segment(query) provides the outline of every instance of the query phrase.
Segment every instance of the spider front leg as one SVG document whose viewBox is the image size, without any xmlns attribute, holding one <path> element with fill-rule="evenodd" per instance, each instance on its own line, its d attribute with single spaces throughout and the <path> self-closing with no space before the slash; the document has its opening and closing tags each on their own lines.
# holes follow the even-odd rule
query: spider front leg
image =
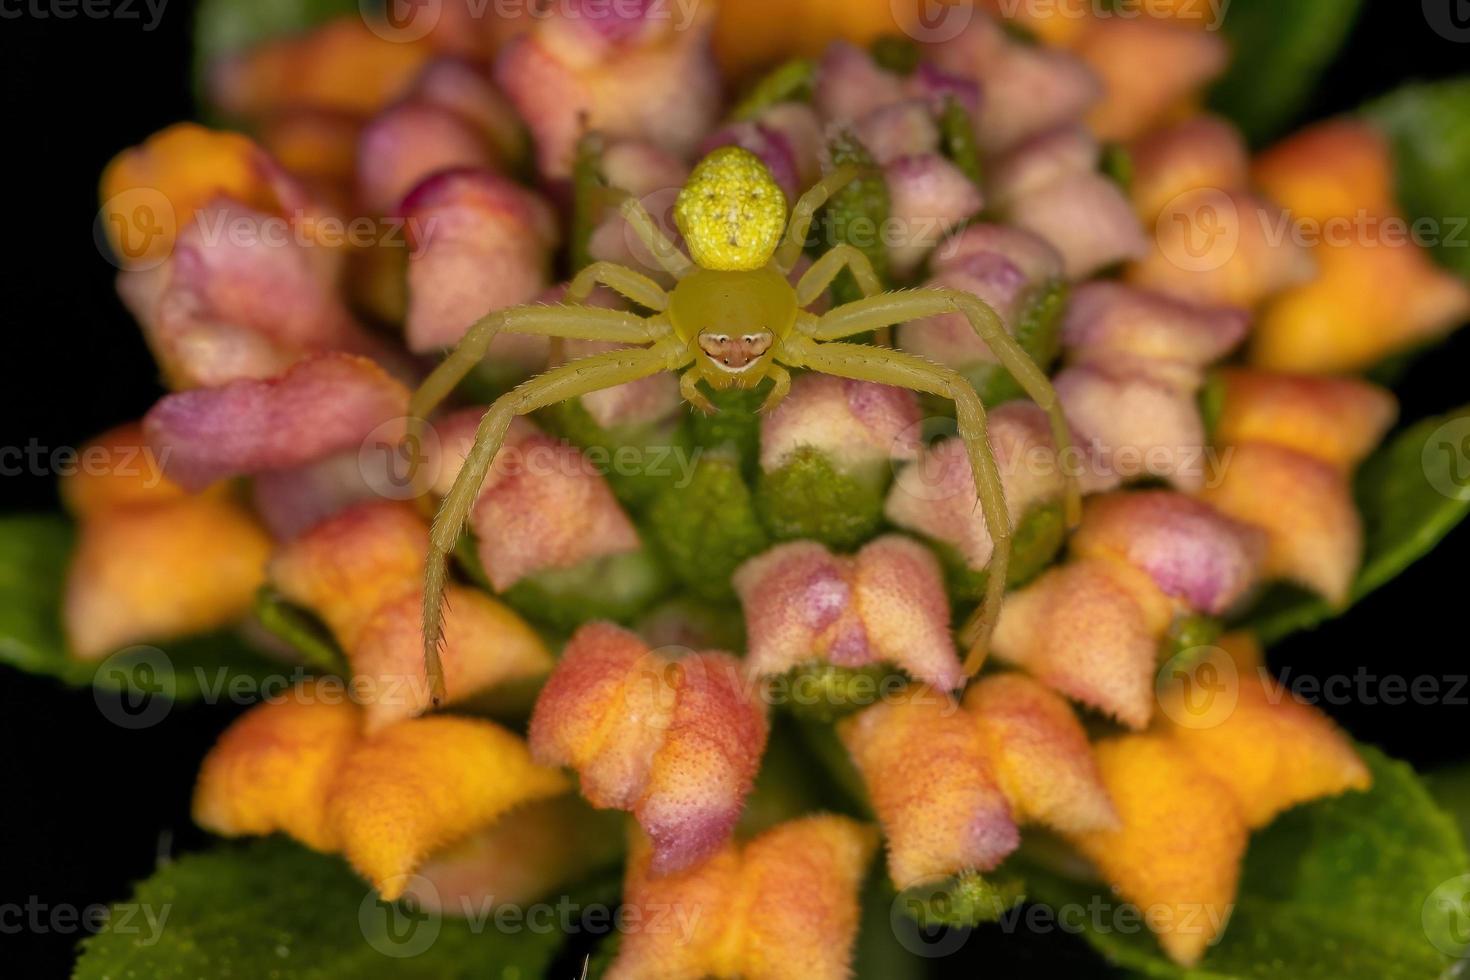
<svg viewBox="0 0 1470 980">
<path fill-rule="evenodd" d="M 423 427 L 427 419 L 485 357 L 494 338 L 502 332 L 634 344 L 646 344 L 665 335 L 668 327 L 660 320 L 648 320 L 628 312 L 577 306 L 536 306 L 515 307 L 492 312 L 472 325 L 458 345 L 422 383 L 410 400 L 408 430 L 410 444 L 421 440 Z"/>
<path fill-rule="evenodd" d="M 791 272 L 800 258 L 816 214 L 830 199 L 838 191 L 862 175 L 862 169 L 856 166 L 844 166 L 827 175 L 805 193 L 792 208 L 786 235 L 774 258 L 775 265 L 785 276 Z"/>
<path fill-rule="evenodd" d="M 617 202 L 618 210 L 640 241 L 645 246 L 662 269 L 677 280 L 682 279 L 694 271 L 695 265 L 664 232 L 640 200 L 625 191 L 609 190 L 608 195 Z"/>
<path fill-rule="evenodd" d="M 864 297 L 870 297 L 883 293 L 883 285 L 867 255 L 851 244 L 844 243 L 836 246 L 818 259 L 803 275 L 797 285 L 798 305 L 803 308 L 811 306 L 829 289 L 839 274 L 846 268 L 851 271 Z"/>
<path fill-rule="evenodd" d="M 576 360 L 522 384 L 493 403 L 480 421 L 473 444 L 452 487 L 441 504 L 432 526 L 424 592 L 423 629 L 425 663 L 434 705 L 442 703 L 445 692 L 438 646 L 442 637 L 442 606 L 448 571 L 448 557 L 452 553 L 491 466 L 502 445 L 512 420 L 517 416 L 593 392 L 683 367 L 692 357 L 684 345 L 670 338 L 645 348 L 619 350 Z"/>
<path fill-rule="evenodd" d="M 668 294 L 651 278 L 625 266 L 610 262 L 598 261 L 587 266 L 574 277 L 569 286 L 566 298 L 568 303 L 579 305 L 585 304 L 593 291 L 599 285 L 607 286 L 622 296 L 647 309 L 657 312 L 667 311 L 669 301 Z"/>
<path fill-rule="evenodd" d="M 964 669 L 973 676 L 984 664 L 990 636 L 1005 595 L 1012 543 L 1012 529 L 1001 477 L 989 443 L 984 405 L 970 384 L 956 372 L 902 351 L 841 343 L 821 343 L 806 337 L 793 337 L 784 342 L 777 355 L 782 362 L 832 375 L 910 389 L 950 399 L 955 403 L 959 434 L 967 450 L 979 502 L 993 545 L 986 594 L 975 618 L 965 628 L 970 645 Z"/>
<path fill-rule="evenodd" d="M 1064 463 L 1071 456 L 1072 444 L 1071 432 L 1060 402 L 1048 378 L 1007 331 L 995 311 L 976 296 L 959 290 L 939 289 L 921 289 L 897 293 L 889 293 L 853 302 L 831 311 L 806 332 L 817 341 L 836 340 L 856 334 L 948 313 L 961 313 L 1032 400 L 1047 413 L 1058 460 Z M 1073 468 L 1064 466 L 1064 507 L 1068 527 L 1075 527 L 1081 521 L 1081 493 L 1078 475 Z"/>
</svg>

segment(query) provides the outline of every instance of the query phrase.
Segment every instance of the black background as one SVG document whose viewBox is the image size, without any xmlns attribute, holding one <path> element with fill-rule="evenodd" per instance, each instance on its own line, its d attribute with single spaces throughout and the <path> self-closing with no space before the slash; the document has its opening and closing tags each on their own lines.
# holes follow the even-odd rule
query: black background
<svg viewBox="0 0 1470 980">
<path fill-rule="evenodd" d="M 33 0 L 0 0 L 0 99 L 0 169 L 0 446 L 74 446 L 110 425 L 140 416 L 160 394 L 152 360 L 112 290 L 112 270 L 92 243 L 97 177 L 114 152 L 193 112 L 189 67 L 190 2 L 170 0 L 156 31 L 144 31 L 143 20 L 39 19 L 27 13 Z M 0 668 L 0 903 L 84 906 L 125 897 L 131 881 L 148 875 L 160 856 L 200 847 L 207 841 L 188 819 L 188 798 L 199 759 L 239 709 L 224 706 L 176 708 L 163 723 L 141 731 L 123 731 L 104 718 L 90 693 Z M 1436 553 L 1356 609 L 1349 617 L 1272 650 L 1272 665 L 1300 675 L 1352 674 L 1360 667 L 1376 673 L 1446 676 L 1470 672 L 1463 621 L 1469 525 L 1444 542 Z M 1345 111 L 1405 80 L 1448 76 L 1470 68 L 1470 48 L 1433 34 L 1413 0 L 1373 0 L 1303 120 Z M 1466 758 L 1466 707 L 1358 706 L 1330 709 L 1357 736 L 1425 769 Z M 1057 966 L 1077 977 L 1099 972 L 1078 939 L 979 935 L 946 965 L 966 973 Z M 1463 334 L 1418 363 L 1400 387 L 1405 419 L 1416 419 L 1467 402 L 1470 334 Z M 29 979 L 66 975 L 76 932 L 28 930 L 0 933 L 0 974 Z M 57 505 L 51 476 L 0 477 L 4 509 L 52 509 Z"/>
</svg>

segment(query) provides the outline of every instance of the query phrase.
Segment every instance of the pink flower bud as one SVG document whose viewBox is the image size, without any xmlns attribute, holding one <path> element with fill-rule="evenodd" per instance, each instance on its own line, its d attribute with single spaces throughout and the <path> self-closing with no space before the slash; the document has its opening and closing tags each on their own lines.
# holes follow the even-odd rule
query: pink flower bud
<svg viewBox="0 0 1470 980">
<path fill-rule="evenodd" d="M 968 456 L 962 439 L 951 437 L 928 448 L 917 463 L 902 470 L 888 496 L 884 513 L 893 524 L 952 546 L 971 569 L 980 570 L 988 566 L 994 546 L 978 501 Z M 990 415 L 989 439 L 1000 470 L 1008 508 L 1013 524 L 1018 523 L 1035 505 L 1060 496 L 1063 482 L 1044 411 L 1027 401 L 1004 404 Z"/>
<path fill-rule="evenodd" d="M 534 756 L 545 764 L 570 766 L 579 772 L 582 794 L 597 807 L 630 810 L 653 842 L 652 874 L 676 873 L 710 856 L 727 842 L 753 782 L 768 733 L 763 709 L 746 691 L 739 661 L 724 653 L 700 653 L 673 660 L 651 650 L 636 635 L 609 624 L 594 624 L 577 631 L 539 698 L 531 723 L 530 740 Z"/>
<path fill-rule="evenodd" d="M 920 451 L 921 414 L 917 396 L 909 390 L 813 373 L 801 376 L 794 383 L 790 395 L 761 422 L 761 468 L 768 473 L 782 467 L 802 448 L 813 448 L 825 456 L 838 468 L 846 472 L 883 464 L 890 459 L 914 460 Z"/>
<path fill-rule="evenodd" d="M 549 281 L 550 252 L 557 238 L 551 210 L 540 198 L 504 178 L 482 171 L 454 171 L 437 175 L 417 187 L 403 204 L 413 238 L 408 271 L 410 299 L 406 328 L 409 348 L 419 354 L 454 345 L 477 320 L 490 312 L 529 302 L 545 289 Z M 503 335 L 492 342 L 490 359 L 509 366 L 513 373 L 527 374 L 545 366 L 550 341 L 544 338 Z"/>
<path fill-rule="evenodd" d="M 906 277 L 915 271 L 928 253 L 935 249 L 950 231 L 977 215 L 984 203 L 979 189 L 958 167 L 935 152 L 899 158 L 883 169 L 891 200 L 891 220 L 898 233 L 898 240 L 888 243 L 891 260 L 896 275 Z"/>
<path fill-rule="evenodd" d="M 991 871 L 1021 843 L 1009 805 L 997 782 L 985 742 L 972 717 L 947 695 L 922 686 L 909 689 L 901 700 L 882 702 L 839 724 L 839 733 L 862 777 L 886 836 L 890 878 L 900 890 L 965 870 Z"/>
<path fill-rule="evenodd" d="M 1218 616 L 1230 611 L 1259 581 L 1267 538 L 1258 528 L 1229 519 L 1209 505 L 1169 490 L 1131 493 L 1117 493 L 1090 499 L 1083 521 L 1070 543 L 1074 554 L 1081 557 L 1110 557 L 1120 559 L 1148 573 L 1163 593 L 1181 600 L 1195 611 Z"/>
<path fill-rule="evenodd" d="M 740 567 L 733 583 L 745 609 L 749 638 L 748 662 L 753 673 L 762 676 L 778 675 L 817 658 L 845 668 L 887 662 L 942 690 L 954 690 L 964 679 L 949 628 L 950 611 L 938 562 L 924 546 L 900 536 L 888 536 L 867 544 L 855 557 L 836 556 L 818 543 L 796 542 L 776 547 Z"/>
<path fill-rule="evenodd" d="M 635 551 L 640 547 L 639 535 L 611 492 L 603 475 L 573 446 L 542 433 L 526 420 L 516 419 L 487 477 L 470 519 L 483 568 L 497 592 L 503 592 L 522 579 L 543 571 L 570 568 L 592 559 Z M 436 479 L 436 490 L 446 493 L 472 443 L 482 410 L 475 409 L 452 415 L 438 425 L 442 456 Z"/>
<path fill-rule="evenodd" d="M 168 476 L 187 489 L 199 489 L 226 477 L 299 467 L 346 450 L 356 450 L 372 430 L 405 415 L 409 392 L 371 361 L 343 354 L 322 354 L 301 361 L 279 377 L 267 381 L 238 380 L 216 388 L 191 390 L 166 396 L 145 416 L 144 429 L 150 445 L 163 461 Z"/>
<path fill-rule="evenodd" d="M 1133 166 L 1131 193 L 1138 212 L 1145 223 L 1153 223 L 1172 200 L 1192 191 L 1210 188 L 1235 188 L 1248 186 L 1250 182 L 1250 160 L 1244 139 L 1234 125 L 1219 117 L 1200 115 L 1150 133 L 1133 145 L 1131 151 Z"/>
<path fill-rule="evenodd" d="M 1247 336 L 1249 317 L 1244 311 L 1199 306 L 1111 281 L 1094 281 L 1079 286 L 1072 294 L 1063 327 L 1063 344 L 1076 361 L 1103 361 L 1120 356 L 1199 369 L 1223 358 Z"/>
<path fill-rule="evenodd" d="M 681 156 L 689 155 L 712 126 L 719 110 L 720 79 L 708 46 L 714 12 L 699 7 L 691 24 L 678 25 L 663 5 L 589 4 L 582 10 L 563 12 L 539 21 L 535 28 L 505 45 L 496 64 L 496 78 L 534 134 L 542 175 L 549 179 L 565 178 L 570 172 L 577 140 L 586 129 L 594 129 L 615 137 L 640 138 Z"/>
<path fill-rule="evenodd" d="M 392 215 L 400 213 L 405 196 L 425 179 L 442 171 L 460 169 L 491 169 L 496 161 L 492 144 L 466 120 L 452 109 L 424 102 L 407 102 L 386 110 L 365 126 L 359 139 L 357 188 L 360 207 L 369 214 Z"/>
</svg>

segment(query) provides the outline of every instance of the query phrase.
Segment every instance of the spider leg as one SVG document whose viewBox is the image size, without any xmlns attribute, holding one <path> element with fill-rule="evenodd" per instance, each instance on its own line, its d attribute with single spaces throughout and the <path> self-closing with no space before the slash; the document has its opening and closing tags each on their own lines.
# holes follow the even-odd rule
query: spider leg
<svg viewBox="0 0 1470 980">
<path fill-rule="evenodd" d="M 483 359 L 495 337 L 504 332 L 589 340 L 600 340 L 631 344 L 646 344 L 665 335 L 668 327 L 659 319 L 648 320 L 628 312 L 589 307 L 532 305 L 494 311 L 472 325 L 458 345 L 422 383 L 411 398 L 409 410 L 408 435 L 409 442 L 420 439 L 425 421 Z"/>
<path fill-rule="evenodd" d="M 807 333 L 815 341 L 829 341 L 893 325 L 948 313 L 962 313 L 999 360 L 1037 405 L 1046 411 L 1059 461 L 1070 458 L 1072 445 L 1071 432 L 1060 403 L 1048 378 L 1007 331 L 994 310 L 976 296 L 959 290 L 939 289 L 920 289 L 911 291 L 884 294 L 850 303 L 829 312 Z M 1077 473 L 1064 467 L 1065 485 L 1064 507 L 1068 525 L 1074 528 L 1081 518 L 1081 493 Z"/>
<path fill-rule="evenodd" d="M 803 275 L 797 285 L 798 305 L 803 308 L 809 307 L 823 295 L 843 269 L 850 269 L 864 297 L 871 297 L 883 292 L 883 285 L 867 255 L 851 244 L 844 243 L 836 246 L 818 259 Z"/>
<path fill-rule="evenodd" d="M 514 418 L 569 399 L 681 367 L 691 359 L 685 345 L 670 338 L 649 348 L 624 349 L 578 359 L 522 384 L 493 403 L 482 418 L 472 446 L 449 493 L 444 497 L 432 526 L 423 600 L 423 633 L 425 664 L 435 706 L 442 702 L 445 692 L 439 649 L 443 628 L 442 608 L 448 573 L 448 557 L 453 551 L 485 479 Z"/>
<path fill-rule="evenodd" d="M 698 383 L 702 378 L 702 373 L 695 367 L 683 373 L 680 378 L 680 393 L 682 398 L 697 409 L 707 415 L 715 415 L 718 409 L 709 398 L 698 388 Z"/>
<path fill-rule="evenodd" d="M 635 234 L 649 251 L 662 269 L 676 279 L 682 279 L 695 269 L 694 264 L 667 235 L 654 219 L 640 200 L 625 191 L 610 189 L 606 193 L 617 204 L 619 211 Z"/>
<path fill-rule="evenodd" d="M 787 396 L 790 392 L 792 382 L 790 373 L 778 364 L 772 363 L 766 370 L 766 376 L 774 380 L 774 386 L 758 410 L 762 414 L 768 414 L 776 408 Z"/>
<path fill-rule="evenodd" d="M 777 354 L 784 363 L 842 377 L 911 389 L 950 399 L 955 403 L 959 432 L 971 464 L 978 499 L 993 545 L 986 594 L 976 616 L 964 631 L 970 645 L 964 669 L 972 676 L 984 663 L 990 636 L 1005 595 L 1012 543 L 1012 529 L 1001 477 L 989 443 L 984 405 L 972 386 L 957 372 L 901 351 L 840 343 L 820 343 L 805 337 L 788 338 Z"/>
<path fill-rule="evenodd" d="M 793 207 L 786 235 L 774 258 L 775 266 L 784 274 L 789 274 L 799 260 L 817 212 L 822 208 L 835 193 L 862 175 L 861 168 L 854 166 L 844 166 L 827 175 L 802 195 Z"/>
<path fill-rule="evenodd" d="M 626 298 L 650 310 L 661 313 L 667 309 L 669 300 L 668 295 L 654 280 L 632 269 L 615 263 L 599 261 L 586 266 L 572 279 L 566 298 L 569 304 L 584 305 L 594 288 L 599 285 L 607 286 Z"/>
</svg>

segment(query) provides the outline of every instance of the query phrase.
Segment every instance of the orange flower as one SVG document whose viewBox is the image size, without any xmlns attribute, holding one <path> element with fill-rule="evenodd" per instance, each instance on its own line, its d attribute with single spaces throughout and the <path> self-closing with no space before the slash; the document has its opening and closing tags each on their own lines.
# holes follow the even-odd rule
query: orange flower
<svg viewBox="0 0 1470 980">
<path fill-rule="evenodd" d="M 520 805 L 561 795 L 570 786 L 558 772 L 534 765 L 523 740 L 488 721 L 443 716 L 401 722 L 369 737 L 361 734 L 361 713 L 341 689 L 333 690 L 324 682 L 305 682 L 277 702 L 258 705 L 228 729 L 203 763 L 194 801 L 195 819 L 207 829 L 229 836 L 283 831 L 317 849 L 341 851 L 388 901 L 401 897 L 420 865 L 433 854 L 493 825 L 502 815 Z"/>
<path fill-rule="evenodd" d="M 113 508 L 84 521 L 69 570 L 64 603 L 64 622 L 72 653 L 84 659 L 98 659 L 130 643 L 161 641 L 205 633 L 235 624 L 246 616 L 263 578 L 272 543 L 250 513 L 232 501 L 216 495 Z"/>
<path fill-rule="evenodd" d="M 1132 735 L 1100 741 L 1095 751 L 1102 778 L 1121 820 L 1118 828 L 1068 836 L 1122 898 L 1138 906 L 1169 957 L 1181 965 L 1193 966 L 1223 931 L 1234 903 L 1249 830 L 1230 789 L 1203 769 L 1186 750 L 1160 735 Z"/>
<path fill-rule="evenodd" d="M 745 844 L 729 843 L 706 861 L 679 874 L 661 875 L 653 870 L 655 846 L 637 834 L 625 880 L 624 899 L 629 921 L 641 924 L 623 935 L 618 955 L 607 974 L 608 980 L 698 980 L 703 977 L 779 980 L 847 980 L 859 921 L 858 891 L 878 840 L 872 829 L 840 816 L 813 816 L 778 825 Z"/>
<path fill-rule="evenodd" d="M 680 871 L 716 852 L 728 839 L 754 781 L 768 733 L 764 711 L 745 689 L 739 661 L 725 653 L 703 653 L 672 660 L 650 649 L 635 635 L 610 624 L 592 624 L 577 631 L 541 695 L 530 723 L 530 742 L 537 759 L 547 764 L 568 765 L 579 772 L 582 794 L 597 807 L 631 810 L 653 841 L 652 869 L 656 875 Z"/>
<path fill-rule="evenodd" d="M 1219 446 L 1263 441 L 1319 458 L 1344 470 L 1354 469 L 1381 441 L 1397 415 L 1396 398 L 1385 389 L 1357 379 L 1313 377 L 1245 369 L 1225 369 L 1218 374 L 1224 386 L 1222 412 L 1215 426 L 1215 441 Z"/>
<path fill-rule="evenodd" d="M 1397 351 L 1428 342 L 1463 323 L 1470 314 L 1470 287 L 1457 277 L 1435 266 L 1398 214 L 1394 196 L 1393 166 L 1388 142 L 1365 122 L 1333 121 L 1306 129 L 1259 157 L 1253 170 L 1256 181 L 1286 207 L 1294 222 L 1321 235 L 1313 254 L 1321 271 L 1315 279 L 1282 296 L 1264 311 L 1254 335 L 1251 360 L 1262 367 L 1317 373 L 1361 371 Z"/>
<path fill-rule="evenodd" d="M 164 463 L 149 448 L 139 422 L 131 422 L 117 427 L 91 440 L 80 450 L 78 467 L 60 480 L 59 490 L 65 506 L 78 520 L 87 520 L 116 508 L 176 501 L 186 497 L 186 491 L 164 475 Z M 102 465 L 95 465 L 88 460 L 95 460 Z"/>
<path fill-rule="evenodd" d="M 896 887 L 903 889 L 968 869 L 992 870 L 1019 845 L 1020 837 L 1006 797 L 1001 791 L 985 740 L 975 722 L 948 694 L 923 686 L 910 687 L 900 699 L 882 702 L 839 724 L 839 733 L 862 778 L 887 840 L 889 874 Z"/>
</svg>

